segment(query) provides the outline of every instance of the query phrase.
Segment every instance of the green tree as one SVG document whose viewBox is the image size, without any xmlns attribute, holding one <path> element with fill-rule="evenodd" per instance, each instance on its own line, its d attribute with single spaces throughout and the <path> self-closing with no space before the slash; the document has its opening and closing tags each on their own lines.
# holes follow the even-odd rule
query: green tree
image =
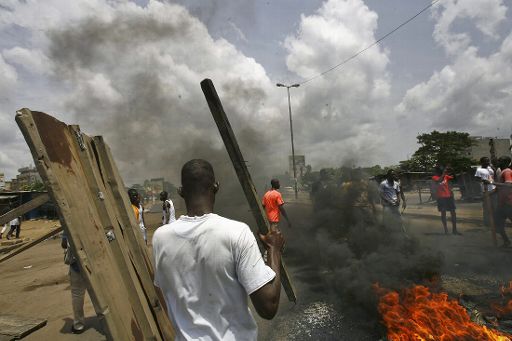
<svg viewBox="0 0 512 341">
<path fill-rule="evenodd" d="M 466 170 L 475 162 L 467 156 L 467 152 L 474 142 L 467 133 L 452 131 L 444 132 L 440 132 L 434 131 L 417 136 L 417 140 L 420 145 L 418 149 L 413 155 L 410 160 L 400 162 L 400 166 L 403 170 L 410 171 L 419 171 L 430 172 L 436 165 L 451 166 L 456 172 L 460 172 Z"/>
</svg>

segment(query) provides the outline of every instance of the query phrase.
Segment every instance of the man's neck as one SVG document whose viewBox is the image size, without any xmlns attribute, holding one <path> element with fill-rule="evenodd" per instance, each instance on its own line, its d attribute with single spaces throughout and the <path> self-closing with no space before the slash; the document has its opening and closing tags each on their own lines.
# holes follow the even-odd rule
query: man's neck
<svg viewBox="0 0 512 341">
<path fill-rule="evenodd" d="M 213 206 L 214 202 L 210 198 L 204 197 L 197 197 L 197 198 L 186 200 L 187 214 L 187 216 L 193 217 L 194 216 L 201 216 L 213 212 Z"/>
</svg>

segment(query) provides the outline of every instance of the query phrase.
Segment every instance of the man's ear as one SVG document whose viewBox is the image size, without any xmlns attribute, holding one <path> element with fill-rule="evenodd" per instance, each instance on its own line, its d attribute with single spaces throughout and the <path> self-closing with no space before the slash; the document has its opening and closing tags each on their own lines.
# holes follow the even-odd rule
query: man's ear
<svg viewBox="0 0 512 341">
<path fill-rule="evenodd" d="M 177 188 L 177 192 L 180 197 L 184 198 L 183 194 L 183 190 L 181 186 Z"/>
<path fill-rule="evenodd" d="M 219 190 L 220 186 L 219 182 L 215 182 L 213 186 L 214 193 L 217 193 Z"/>
</svg>

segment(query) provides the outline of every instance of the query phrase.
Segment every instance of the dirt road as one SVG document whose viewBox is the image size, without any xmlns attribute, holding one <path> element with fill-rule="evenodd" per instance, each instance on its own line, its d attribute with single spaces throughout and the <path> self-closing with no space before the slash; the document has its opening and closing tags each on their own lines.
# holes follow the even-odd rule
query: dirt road
<svg viewBox="0 0 512 341">
<path fill-rule="evenodd" d="M 63 253 L 59 238 L 43 242 L 39 245 L 1 264 L 0 305 L 3 313 L 9 313 L 32 318 L 48 318 L 48 325 L 25 338 L 27 340 L 104 340 L 102 332 L 87 294 L 85 308 L 88 328 L 82 336 L 70 334 L 72 310 L 67 272 L 69 267 L 63 264 Z M 405 218 L 409 233 L 419 239 L 424 244 L 444 253 L 444 262 L 441 279 L 443 287 L 452 295 L 465 294 L 478 295 L 495 292 L 500 284 L 512 279 L 512 272 L 509 265 L 512 258 L 511 250 L 492 247 L 490 232 L 481 227 L 479 220 L 479 204 L 458 204 L 458 211 L 461 221 L 459 228 L 463 236 L 444 236 L 434 204 L 416 205 L 412 200 Z M 376 340 L 380 337 L 358 317 L 352 316 L 340 305 L 337 298 L 323 286 L 313 263 L 305 264 L 302 257 L 293 256 L 301 251 L 297 236 L 303 232 L 301 227 L 310 223 L 302 218 L 311 207 L 303 202 L 289 205 L 290 215 L 295 222 L 293 231 L 282 228 L 288 240 L 286 258 L 299 298 L 297 305 L 287 302 L 283 293 L 279 312 L 274 320 L 268 321 L 257 318 L 261 340 Z M 22 230 L 22 235 L 34 237 L 48 229 L 54 222 L 35 221 Z M 160 213 L 148 213 L 147 220 L 152 231 L 159 223 Z"/>
</svg>

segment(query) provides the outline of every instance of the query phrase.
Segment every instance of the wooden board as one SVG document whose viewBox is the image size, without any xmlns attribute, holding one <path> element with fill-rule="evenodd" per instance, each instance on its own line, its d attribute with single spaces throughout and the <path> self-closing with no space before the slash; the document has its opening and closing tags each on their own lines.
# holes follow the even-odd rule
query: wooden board
<svg viewBox="0 0 512 341">
<path fill-rule="evenodd" d="M 37 196 L 33 199 L 19 206 L 0 216 L 0 226 L 14 219 L 15 218 L 20 216 L 46 203 L 50 199 L 48 194 L 44 193 Z"/>
<path fill-rule="evenodd" d="M 1 263 L 28 249 L 53 236 L 59 233 L 63 230 L 61 227 L 59 227 L 46 233 L 40 237 L 34 240 L 21 245 L 16 249 L 7 254 L 0 257 L 0 263 Z"/>
<path fill-rule="evenodd" d="M 29 319 L 20 317 L 13 315 L 0 315 L 0 340 L 16 340 L 20 339 L 41 328 L 47 324 L 47 319 Z"/>
<path fill-rule="evenodd" d="M 151 289 L 147 288 L 147 281 L 140 282 L 140 277 L 149 278 L 152 271 L 150 261 L 145 268 L 135 268 L 134 263 L 146 262 L 136 259 L 145 252 L 140 249 L 145 247 L 134 218 L 127 224 L 120 224 L 123 219 L 111 194 L 112 190 L 106 178 L 114 178 L 107 169 L 101 168 L 97 150 L 93 139 L 81 133 L 78 126 L 69 126 L 44 113 L 21 109 L 16 119 L 30 148 L 38 170 L 48 189 L 50 196 L 57 205 L 61 222 L 70 243 L 71 248 L 78 260 L 97 314 L 102 318 L 107 336 L 110 340 L 157 340 L 168 339 L 168 335 L 173 332 L 168 318 L 157 320 L 153 314 L 162 304 L 149 300 L 147 294 Z M 117 239 L 111 242 L 106 239 L 105 232 L 112 230 Z M 123 187 L 123 201 L 128 200 Z M 124 205 L 124 215 L 129 216 L 129 212 Z M 113 163 L 111 168 L 117 169 Z M 164 334 L 162 330 L 169 332 Z"/>
<path fill-rule="evenodd" d="M 256 190 L 235 136 L 221 102 L 219 97 L 211 80 L 206 79 L 201 82 L 201 86 L 211 112 L 216 123 L 238 177 L 240 183 L 258 227 L 258 232 L 262 234 L 268 233 L 269 229 L 269 223 Z M 281 282 L 289 300 L 296 303 L 296 295 L 288 274 L 284 261 L 281 258 Z"/>
</svg>

